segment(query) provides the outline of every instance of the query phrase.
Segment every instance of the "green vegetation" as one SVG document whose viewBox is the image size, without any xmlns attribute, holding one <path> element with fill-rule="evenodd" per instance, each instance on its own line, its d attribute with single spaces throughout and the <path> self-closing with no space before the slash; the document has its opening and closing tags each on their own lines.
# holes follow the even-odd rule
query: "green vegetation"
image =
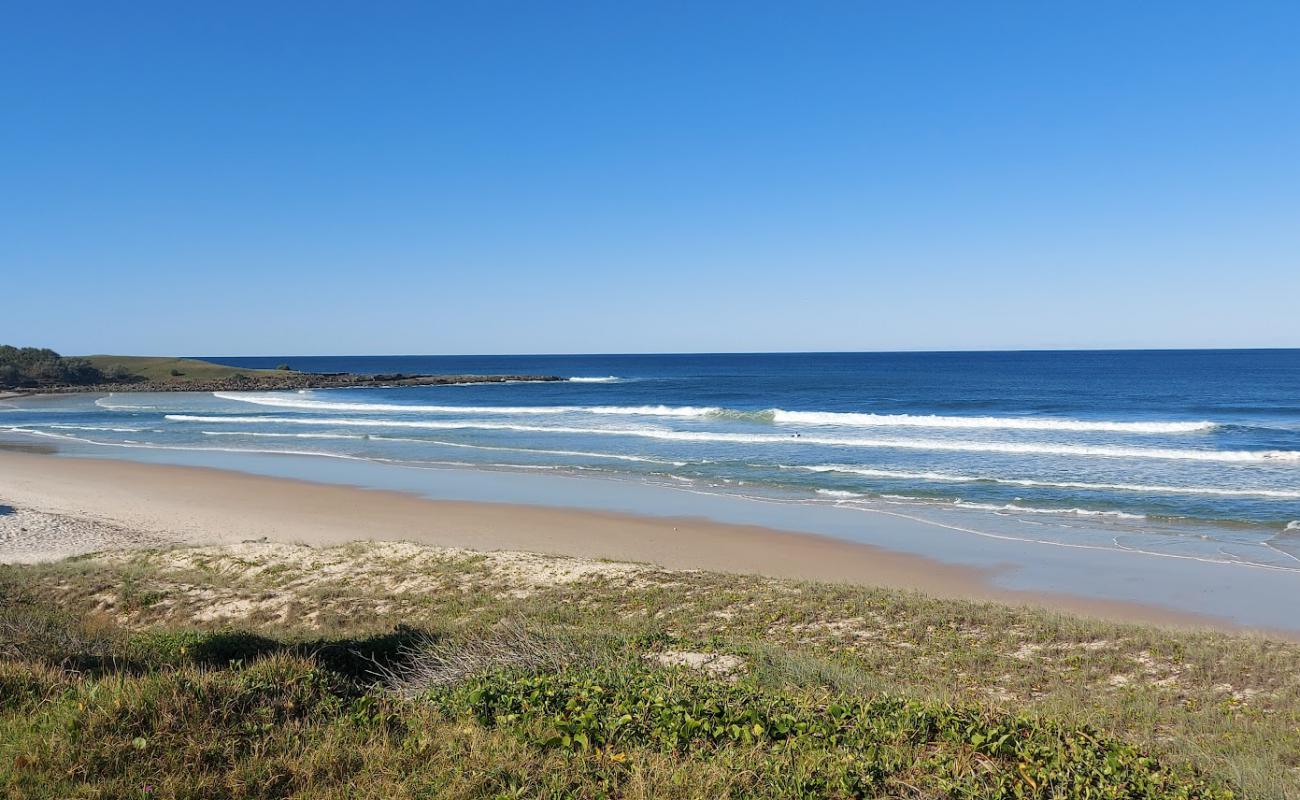
<svg viewBox="0 0 1300 800">
<path fill-rule="evenodd" d="M 183 358 L 100 355 L 70 358 L 46 348 L 21 348 L 0 344 L 0 389 L 13 388 L 36 389 L 63 386 L 88 386 L 100 384 L 126 384 L 135 383 L 174 384 L 254 377 L 269 375 L 283 376 L 287 367 L 279 367 L 275 370 L 252 370 L 229 367 L 200 360 Z"/>
<path fill-rule="evenodd" d="M 236 546 L 93 555 L 53 565 L 0 568 L 0 793 L 15 797 L 370 798 L 630 797 L 1183 798 L 1294 798 L 1300 789 L 1300 646 L 1260 638 L 1114 624 L 1001 605 L 938 600 L 915 594 L 522 554 L 453 551 L 402 544 L 365 543 L 329 549 L 249 542 Z"/>
<path fill-rule="evenodd" d="M 99 382 L 103 379 L 100 372 L 88 359 L 66 358 L 51 349 L 26 347 L 21 348 L 0 344 L 0 388 L 35 387 L 60 384 L 85 385 Z"/>
<path fill-rule="evenodd" d="M 197 359 L 164 357 L 97 355 L 85 357 L 85 361 L 107 373 L 118 367 L 131 380 L 144 382 L 171 383 L 195 382 L 228 379 L 241 375 L 249 376 L 275 374 L 275 370 L 255 370 L 225 366 Z"/>
<path fill-rule="evenodd" d="M 1084 728 L 1073 728 L 1029 717 L 883 695 L 867 698 L 785 689 L 777 691 L 655 670 L 622 668 L 517 677 L 489 674 L 451 693 L 440 705 L 472 714 L 483 726 L 516 730 L 531 745 L 621 763 L 629 750 L 647 749 L 681 756 L 706 753 L 745 764 L 736 786 L 744 795 L 784 798 L 894 796 L 901 792 L 931 796 L 974 797 L 1177 797 L 1228 798 L 1232 792 L 1198 779 L 1181 777 L 1133 747 Z M 616 770 L 607 784 L 618 786 Z"/>
</svg>

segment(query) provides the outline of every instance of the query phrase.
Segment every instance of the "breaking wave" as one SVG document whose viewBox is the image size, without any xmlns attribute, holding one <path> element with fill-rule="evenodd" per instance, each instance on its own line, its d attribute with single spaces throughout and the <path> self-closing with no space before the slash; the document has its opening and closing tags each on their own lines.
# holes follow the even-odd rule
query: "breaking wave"
<svg viewBox="0 0 1300 800">
<path fill-rule="evenodd" d="M 987 477 L 925 471 L 900 471 L 842 465 L 818 465 L 793 467 L 778 465 L 781 469 L 796 469 L 822 473 L 833 472 L 882 478 L 945 482 L 982 483 L 1040 488 L 1055 488 L 1106 491 L 1122 491 L 1234 497 L 1260 497 L 1300 499 L 1300 490 L 1293 490 L 1258 488 L 1233 488 L 1120 483 L 1098 483 Z"/>
<path fill-rule="evenodd" d="M 1060 509 L 1026 506 L 1013 503 L 997 504 L 970 502 L 956 499 L 952 505 L 962 508 L 1000 513 L 1055 514 L 1137 520 L 1146 519 L 1146 515 L 1110 510 L 1098 510 L 1079 508 Z"/>
<path fill-rule="evenodd" d="M 260 437 L 401 442 L 479 450 L 593 458 L 677 466 L 685 466 L 686 462 L 631 455 L 580 451 L 483 445 L 430 439 L 394 437 L 363 434 L 334 434 L 288 433 L 241 431 L 200 431 L 205 436 L 237 436 Z"/>
<path fill-rule="evenodd" d="M 113 395 L 105 397 L 97 398 L 94 402 L 95 405 L 110 410 L 153 410 L 154 406 L 117 403 L 110 402 Z"/>
<path fill-rule="evenodd" d="M 259 432 L 247 431 L 204 431 L 200 432 L 206 436 L 241 436 L 261 438 L 315 439 L 320 440 L 366 440 L 374 437 L 362 434 L 296 433 Z M 424 441 L 413 439 L 409 441 Z"/>
<path fill-rule="evenodd" d="M 276 450 L 264 449 L 208 447 L 191 445 L 170 445 L 131 441 L 107 442 L 84 438 L 66 434 L 30 429 L 13 429 L 19 432 L 44 437 L 77 442 L 90 445 L 131 449 L 242 453 L 257 453 L 279 455 L 314 456 L 357 461 L 368 460 L 362 457 L 341 453 L 322 451 Z"/>
<path fill-rule="evenodd" d="M 777 434 L 683 431 L 658 428 L 590 428 L 524 425 L 476 420 L 385 420 L 338 418 L 228 416 L 210 416 L 170 414 L 164 416 L 171 421 L 256 424 L 261 423 L 392 428 L 509 430 L 524 432 L 628 436 L 672 441 L 719 442 L 742 444 L 794 444 L 916 450 L 938 452 L 964 452 L 1105 457 L 1243 463 L 1300 462 L 1300 451 L 1269 450 L 1253 451 L 1205 450 L 1032 442 L 984 442 L 920 439 L 887 439 L 810 436 L 790 436 Z"/>
<path fill-rule="evenodd" d="M 1079 432 L 1104 432 L 1150 434 L 1192 433 L 1213 430 L 1217 424 L 1209 421 L 1153 421 L 1135 422 L 1024 417 L 1002 417 L 984 416 L 976 417 L 924 415 L 799 411 L 774 409 L 770 412 L 774 422 L 813 425 L 862 427 L 899 427 L 981 429 L 1053 430 Z"/>
<path fill-rule="evenodd" d="M 957 499 L 943 504 L 967 509 L 986 511 L 997 513 L 1015 513 L 1065 515 L 1138 520 L 1148 518 L 1144 515 L 1112 510 L 1098 510 L 1074 507 L 1070 508 L 1055 508 L 1026 506 L 1015 503 L 996 504 L 972 502 Z M 816 489 L 815 494 L 822 496 L 841 500 L 868 499 L 869 495 L 844 490 Z M 899 501 L 911 501 L 931 504 L 935 501 L 928 498 L 916 498 L 903 495 L 882 495 L 883 498 Z"/>
<path fill-rule="evenodd" d="M 822 489 L 816 489 L 815 493 L 822 496 L 843 499 L 865 497 L 860 493 L 842 490 Z"/>
<path fill-rule="evenodd" d="M 1209 421 L 1151 421 L 1137 422 L 1019 417 L 979 417 L 803 411 L 772 409 L 752 411 L 706 406 L 643 405 L 639 406 L 480 406 L 424 405 L 328 401 L 274 393 L 213 392 L 216 398 L 274 407 L 371 413 L 407 413 L 519 415 L 590 414 L 728 419 L 751 422 L 818 426 L 1038 430 L 1143 434 L 1169 434 L 1207 432 L 1218 425 Z"/>
<path fill-rule="evenodd" d="M 649 406 L 481 406 L 427 405 L 330 401 L 307 398 L 300 395 L 258 394 L 231 392 L 213 392 L 216 398 L 273 407 L 320 411 L 346 411 L 360 413 L 406 413 L 516 415 L 551 415 L 581 413 L 613 415 L 683 417 L 708 417 L 719 413 L 721 409 L 708 407 L 670 406 L 659 405 Z"/>
<path fill-rule="evenodd" d="M 216 398 L 272 407 L 322 411 L 345 411 L 361 413 L 424 413 L 443 414 L 468 413 L 513 415 L 534 414 L 555 414 L 566 413 L 572 407 L 558 406 L 512 407 L 479 407 L 436 405 L 412 405 L 385 403 L 345 402 L 318 400 L 306 398 L 300 395 L 256 394 L 233 392 L 213 392 Z"/>
<path fill-rule="evenodd" d="M 45 427 L 56 429 L 116 432 L 143 432 L 149 430 L 145 428 L 127 427 L 96 426 L 92 425 L 50 424 Z"/>
</svg>

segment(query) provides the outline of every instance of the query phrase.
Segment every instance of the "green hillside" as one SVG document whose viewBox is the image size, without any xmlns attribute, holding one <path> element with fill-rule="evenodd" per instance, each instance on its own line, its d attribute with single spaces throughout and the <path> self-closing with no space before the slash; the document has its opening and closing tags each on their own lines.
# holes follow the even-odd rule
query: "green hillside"
<svg viewBox="0 0 1300 800">
<path fill-rule="evenodd" d="M 91 355 L 83 358 L 105 375 L 111 377 L 118 373 L 120 367 L 132 376 L 152 382 L 170 383 L 182 383 L 191 381 L 227 379 L 240 375 L 252 376 L 265 375 L 282 375 L 283 371 L 231 367 L 197 359 L 169 357 L 103 355 Z"/>
</svg>

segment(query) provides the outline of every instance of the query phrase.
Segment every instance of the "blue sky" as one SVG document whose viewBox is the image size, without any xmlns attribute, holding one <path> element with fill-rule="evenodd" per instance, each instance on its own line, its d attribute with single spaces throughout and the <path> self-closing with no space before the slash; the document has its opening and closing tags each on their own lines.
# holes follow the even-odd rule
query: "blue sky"
<svg viewBox="0 0 1300 800">
<path fill-rule="evenodd" d="M 1240 346 L 1300 346 L 1300 5 L 1293 3 L 789 3 L 489 2 L 462 3 L 10 2 L 0 12 L 0 342 L 48 345 L 66 352 L 217 354 L 601 352 Z"/>
</svg>

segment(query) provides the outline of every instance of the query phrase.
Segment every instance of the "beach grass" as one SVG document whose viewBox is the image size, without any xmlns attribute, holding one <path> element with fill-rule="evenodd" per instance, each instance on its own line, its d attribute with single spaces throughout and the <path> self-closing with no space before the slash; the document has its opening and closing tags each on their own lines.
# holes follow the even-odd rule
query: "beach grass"
<svg viewBox="0 0 1300 800">
<path fill-rule="evenodd" d="M 1033 608 L 937 599 L 914 593 L 518 553 L 479 553 L 398 543 L 360 543 L 328 548 L 252 542 L 239 545 L 107 553 L 0 571 L 4 600 L 0 629 L 0 785 L 13 796 L 32 797 L 1053 797 L 1300 797 L 1300 645 L 1261 637 L 1101 622 Z"/>
</svg>

